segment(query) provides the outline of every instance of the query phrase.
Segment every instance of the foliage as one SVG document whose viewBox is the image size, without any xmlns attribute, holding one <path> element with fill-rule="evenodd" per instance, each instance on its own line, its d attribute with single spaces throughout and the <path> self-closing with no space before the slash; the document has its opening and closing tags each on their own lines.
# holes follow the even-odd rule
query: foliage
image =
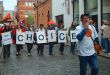
<svg viewBox="0 0 110 75">
<path fill-rule="evenodd" d="M 29 14 L 27 18 L 26 19 L 26 25 L 29 24 L 34 24 L 34 16 L 30 14 Z"/>
</svg>

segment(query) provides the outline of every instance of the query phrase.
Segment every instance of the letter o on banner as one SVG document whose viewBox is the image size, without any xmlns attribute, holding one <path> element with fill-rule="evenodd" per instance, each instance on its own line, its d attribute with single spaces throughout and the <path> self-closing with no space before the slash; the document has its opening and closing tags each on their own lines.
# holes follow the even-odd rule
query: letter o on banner
<svg viewBox="0 0 110 75">
<path fill-rule="evenodd" d="M 46 43 L 46 38 L 45 31 L 38 31 L 40 32 L 36 32 L 37 36 L 37 41 L 38 45 L 40 43 Z"/>
</svg>

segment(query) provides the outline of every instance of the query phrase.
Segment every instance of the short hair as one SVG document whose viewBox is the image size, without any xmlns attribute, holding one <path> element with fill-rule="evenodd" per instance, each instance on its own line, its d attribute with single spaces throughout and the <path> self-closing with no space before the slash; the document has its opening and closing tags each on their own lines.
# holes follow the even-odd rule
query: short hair
<svg viewBox="0 0 110 75">
<path fill-rule="evenodd" d="M 80 18 L 82 20 L 84 16 L 90 17 L 89 16 L 89 14 L 85 13 L 86 14 L 82 14 Z"/>
</svg>

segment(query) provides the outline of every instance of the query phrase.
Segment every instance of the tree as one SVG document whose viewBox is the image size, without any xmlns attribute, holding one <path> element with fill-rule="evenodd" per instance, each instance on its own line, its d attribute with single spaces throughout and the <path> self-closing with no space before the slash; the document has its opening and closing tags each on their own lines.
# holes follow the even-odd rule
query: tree
<svg viewBox="0 0 110 75">
<path fill-rule="evenodd" d="M 34 24 L 34 16 L 32 14 L 28 14 L 28 16 L 26 18 L 26 24 Z"/>
</svg>

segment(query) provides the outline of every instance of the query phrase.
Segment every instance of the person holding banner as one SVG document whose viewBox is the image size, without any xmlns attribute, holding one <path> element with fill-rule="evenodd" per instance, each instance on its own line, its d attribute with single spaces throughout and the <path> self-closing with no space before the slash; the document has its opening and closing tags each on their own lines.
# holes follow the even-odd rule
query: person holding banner
<svg viewBox="0 0 110 75">
<path fill-rule="evenodd" d="M 53 42 L 49 42 L 49 55 L 53 55 L 53 49 L 54 43 Z M 48 30 L 55 30 L 55 27 L 51 26 L 53 25 L 48 25 L 47 31 Z M 48 36 L 49 36 L 49 35 L 48 34 Z M 49 38 L 48 39 L 49 41 Z"/>
<path fill-rule="evenodd" d="M 20 51 L 22 48 L 23 44 L 18 44 L 17 42 L 18 38 L 17 37 L 17 33 L 22 33 L 23 32 L 21 26 L 19 25 L 17 25 L 16 32 L 16 38 L 15 36 L 16 40 L 16 47 L 17 53 L 16 51 L 16 56 L 19 56 L 20 55 Z"/>
<path fill-rule="evenodd" d="M 70 32 L 75 30 L 75 29 L 76 24 L 74 20 L 69 28 L 68 34 L 70 37 Z M 70 53 L 70 54 L 74 54 L 76 42 L 71 42 Z"/>
<path fill-rule="evenodd" d="M 89 75 L 98 75 L 99 69 L 98 65 L 98 61 L 96 60 L 98 60 L 97 55 L 94 48 L 93 40 L 97 37 L 94 33 L 94 31 L 90 25 L 89 24 L 89 15 L 87 14 L 82 14 L 81 16 L 81 20 L 82 24 L 76 27 L 77 36 L 79 49 L 79 54 L 80 68 L 80 75 L 86 75 L 87 67 L 87 65 L 88 63 L 91 69 L 91 74 Z"/>
<path fill-rule="evenodd" d="M 32 55 L 31 54 L 31 51 L 33 47 L 33 42 L 28 42 L 27 44 L 28 56 Z M 27 27 L 27 30 L 26 31 L 29 31 L 33 33 L 33 31 L 32 26 L 31 28 L 29 24 Z M 30 36 L 27 36 L 27 38 L 30 38 L 31 40 L 35 37 Z M 30 32 L 26 32 L 28 33 Z"/>
<path fill-rule="evenodd" d="M 59 50 L 61 55 L 64 55 L 64 52 L 63 54 L 64 50 L 65 43 L 60 43 L 60 45 Z M 64 30 L 64 26 L 61 22 L 58 29 L 58 32 L 60 30 Z"/>
<path fill-rule="evenodd" d="M 38 43 L 37 47 L 38 45 L 37 52 L 38 50 L 38 55 L 43 55 L 44 47 L 44 43 Z M 40 28 L 39 26 L 38 32 L 45 32 L 44 25 L 42 24 L 40 24 Z"/>
<path fill-rule="evenodd" d="M 3 33 L 10 32 L 10 30 L 10 29 L 5 23 L 4 25 L 4 29 L 2 31 L 2 39 L 3 51 L 3 58 L 6 59 L 8 57 L 10 57 L 10 44 L 5 44 L 3 40 L 4 40 Z M 10 33 L 10 37 L 11 37 L 11 33 Z M 7 40 L 8 42 L 8 39 L 4 39 Z M 6 36 L 7 38 L 7 35 Z"/>
</svg>

